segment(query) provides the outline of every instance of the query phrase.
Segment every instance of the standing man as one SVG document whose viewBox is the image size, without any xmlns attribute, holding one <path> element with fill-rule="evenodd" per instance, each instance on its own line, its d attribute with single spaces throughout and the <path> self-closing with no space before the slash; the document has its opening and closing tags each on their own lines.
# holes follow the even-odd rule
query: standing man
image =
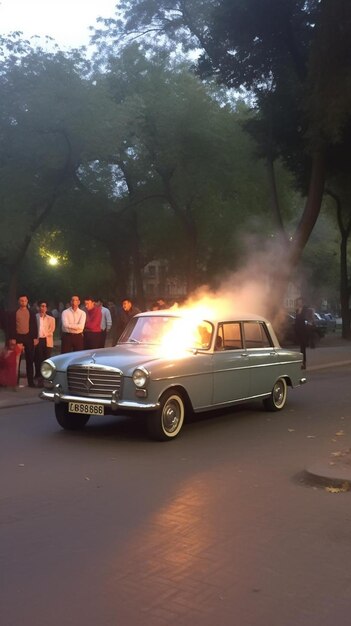
<svg viewBox="0 0 351 626">
<path fill-rule="evenodd" d="M 84 303 L 86 314 L 86 319 L 84 329 L 84 349 L 97 349 L 101 347 L 101 328 L 102 316 L 101 307 L 97 306 L 94 301 L 90 296 L 84 299 Z"/>
<path fill-rule="evenodd" d="M 305 305 L 302 297 L 296 298 L 295 325 L 295 330 L 296 338 L 303 356 L 303 360 L 302 369 L 306 369 L 306 349 L 309 343 L 309 334 L 308 313 L 308 309 Z"/>
<path fill-rule="evenodd" d="M 33 367 L 35 347 L 38 342 L 38 331 L 36 317 L 35 313 L 28 308 L 28 299 L 27 295 L 21 295 L 18 299 L 18 307 L 16 311 L 9 314 L 9 338 L 24 346 L 24 350 L 26 363 L 26 371 L 28 386 L 31 387 L 35 387 Z"/>
<path fill-rule="evenodd" d="M 107 307 L 103 306 L 103 302 L 100 297 L 96 302 L 96 306 L 101 308 L 101 315 L 102 313 L 101 322 L 101 339 L 100 346 L 101 348 L 105 347 L 106 339 L 107 335 L 111 329 L 112 325 L 112 317 L 110 312 Z"/>
<path fill-rule="evenodd" d="M 121 335 L 131 318 L 141 312 L 137 307 L 133 306 L 132 302 L 129 298 L 125 298 L 122 302 L 121 308 L 117 311 L 116 328 L 116 333 L 115 340 L 113 345 L 117 342 Z"/>
<path fill-rule="evenodd" d="M 65 353 L 82 350 L 84 349 L 83 332 L 86 319 L 86 313 L 79 308 L 80 300 L 78 295 L 71 296 L 70 307 L 62 311 L 61 319 L 62 333 L 61 353 Z"/>
<path fill-rule="evenodd" d="M 36 314 L 38 333 L 38 343 L 35 349 L 35 367 L 36 377 L 38 380 L 38 385 L 42 386 L 43 382 L 40 371 L 40 366 L 43 361 L 51 356 L 54 343 L 54 338 L 53 338 L 56 322 L 53 316 L 47 314 L 48 306 L 46 301 L 41 300 L 38 304 L 39 308 L 39 313 Z"/>
<path fill-rule="evenodd" d="M 117 338 L 117 317 L 118 319 L 117 307 L 115 303 L 111 301 L 108 301 L 108 306 L 110 313 L 112 321 L 111 334 L 110 332 L 111 341 L 111 345 L 113 346 L 115 345 L 117 341 L 116 336 Z"/>
</svg>

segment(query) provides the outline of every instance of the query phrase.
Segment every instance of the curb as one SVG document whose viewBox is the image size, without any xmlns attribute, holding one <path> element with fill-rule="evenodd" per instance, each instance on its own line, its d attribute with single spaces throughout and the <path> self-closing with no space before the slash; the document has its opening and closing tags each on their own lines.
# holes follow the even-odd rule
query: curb
<svg viewBox="0 0 351 626">
<path fill-rule="evenodd" d="M 42 402 L 38 395 L 37 397 L 32 397 L 28 398 L 22 397 L 24 398 L 14 398 L 13 400 L 9 399 L 0 400 L 0 409 L 13 408 L 27 405 L 32 404 L 38 404 Z"/>
<path fill-rule="evenodd" d="M 302 473 L 302 480 L 309 484 L 324 487 L 335 487 L 347 491 L 351 490 L 351 467 L 343 464 L 340 464 L 338 468 L 332 467 L 324 463 L 318 463 L 306 468 Z"/>
<path fill-rule="evenodd" d="M 315 371 L 324 369 L 328 369 L 332 367 L 339 367 L 349 365 L 351 365 L 351 360 L 346 360 L 348 361 L 340 361 L 322 364 L 318 365 L 310 366 L 307 365 L 306 371 L 307 373 L 310 371 Z"/>
</svg>

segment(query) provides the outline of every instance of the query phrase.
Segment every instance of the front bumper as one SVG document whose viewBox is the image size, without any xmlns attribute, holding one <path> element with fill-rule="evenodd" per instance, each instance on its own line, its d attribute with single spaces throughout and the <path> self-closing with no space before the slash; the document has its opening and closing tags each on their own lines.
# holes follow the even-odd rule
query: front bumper
<svg viewBox="0 0 351 626">
<path fill-rule="evenodd" d="M 159 408 L 159 402 L 153 403 L 143 403 L 136 401 L 121 401 L 115 392 L 113 392 L 111 398 L 99 398 L 88 396 L 76 396 L 63 393 L 62 388 L 58 385 L 52 390 L 42 390 L 39 396 L 42 399 L 58 403 L 78 402 L 94 404 L 95 403 L 105 406 L 113 411 L 120 410 L 154 410 Z"/>
</svg>

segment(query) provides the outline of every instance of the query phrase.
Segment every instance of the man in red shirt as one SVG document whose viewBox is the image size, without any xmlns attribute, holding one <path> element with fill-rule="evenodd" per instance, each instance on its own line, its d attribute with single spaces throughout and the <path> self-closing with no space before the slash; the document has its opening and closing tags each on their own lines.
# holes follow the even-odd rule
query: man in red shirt
<svg viewBox="0 0 351 626">
<path fill-rule="evenodd" d="M 86 320 L 84 330 L 84 349 L 98 349 L 101 345 L 101 336 L 102 332 L 101 328 L 102 314 L 101 307 L 96 305 L 94 300 L 90 297 L 87 297 L 84 302 L 86 315 Z"/>
</svg>

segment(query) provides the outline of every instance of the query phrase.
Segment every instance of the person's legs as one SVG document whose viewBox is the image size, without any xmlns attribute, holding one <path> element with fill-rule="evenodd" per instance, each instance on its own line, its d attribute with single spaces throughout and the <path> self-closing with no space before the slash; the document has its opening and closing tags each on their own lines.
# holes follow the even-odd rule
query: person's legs
<svg viewBox="0 0 351 626">
<path fill-rule="evenodd" d="M 61 353 L 67 353 L 72 351 L 72 348 L 71 337 L 74 336 L 69 333 L 62 333 L 61 344 Z"/>
<path fill-rule="evenodd" d="M 101 333 L 90 332 L 86 332 L 85 334 L 84 332 L 84 349 L 97 349 L 101 347 Z"/>
<path fill-rule="evenodd" d="M 61 353 L 66 353 L 74 351 L 79 351 L 84 349 L 83 334 L 63 333 L 62 336 L 61 349 Z"/>
<path fill-rule="evenodd" d="M 107 332 L 108 331 L 104 330 L 98 335 L 100 335 L 100 339 L 99 346 L 97 346 L 101 348 L 105 347 L 106 341 Z"/>
<path fill-rule="evenodd" d="M 34 359 L 35 367 L 35 378 L 41 378 L 41 374 L 40 369 L 41 364 L 46 357 L 46 340 L 45 338 L 41 338 L 40 337 L 39 342 L 35 348 L 35 355 Z"/>
<path fill-rule="evenodd" d="M 34 386 L 34 373 L 33 369 L 34 357 L 34 346 L 32 338 L 27 338 L 24 343 L 24 347 L 26 364 L 26 371 L 28 386 Z"/>
<path fill-rule="evenodd" d="M 84 350 L 84 343 L 83 334 L 72 334 L 71 337 L 71 350 L 74 351 L 79 351 Z"/>
<path fill-rule="evenodd" d="M 306 367 L 306 342 L 302 340 L 300 342 L 300 351 L 303 355 L 303 361 L 302 368 L 305 369 Z"/>
<path fill-rule="evenodd" d="M 37 378 L 39 386 L 43 386 L 43 379 L 41 375 L 41 365 L 43 361 L 47 359 L 51 356 L 52 352 L 52 348 L 48 348 L 46 344 L 46 338 L 40 338 L 35 350 L 35 378 Z"/>
</svg>

